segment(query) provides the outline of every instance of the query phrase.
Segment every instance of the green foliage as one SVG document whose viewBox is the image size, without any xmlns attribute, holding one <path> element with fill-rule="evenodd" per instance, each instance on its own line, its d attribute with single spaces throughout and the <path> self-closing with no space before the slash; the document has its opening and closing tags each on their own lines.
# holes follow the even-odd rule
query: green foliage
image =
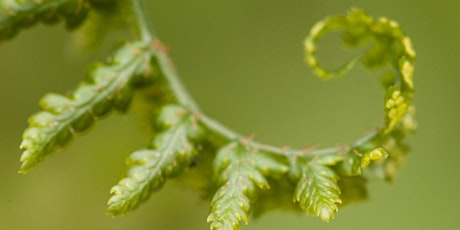
<svg viewBox="0 0 460 230">
<path fill-rule="evenodd" d="M 328 79 L 345 74 L 359 60 L 367 68 L 386 68 L 381 79 L 385 91 L 383 123 L 372 132 L 349 146 L 321 149 L 287 149 L 257 142 L 226 127 L 204 114 L 184 89 L 162 44 L 147 27 L 142 8 L 137 0 L 133 0 L 129 13 L 137 19 L 127 18 L 128 23 L 138 32 L 136 40 L 126 43 L 116 50 L 109 62 L 95 65 L 88 74 L 88 78 L 67 96 L 48 94 L 39 101 L 43 110 L 31 116 L 20 147 L 24 151 L 21 157 L 21 173 L 28 172 L 48 156 L 67 145 L 75 134 L 84 132 L 98 119 L 108 115 L 112 110 L 128 112 L 133 93 L 138 88 L 153 87 L 156 96 L 152 101 L 155 134 L 147 147 L 133 152 L 127 159 L 128 170 L 125 177 L 112 188 L 107 213 L 116 216 L 137 208 L 155 192 L 159 191 L 167 179 L 197 171 L 195 180 L 211 199 L 208 221 L 212 229 L 239 229 L 242 222 L 247 223 L 253 214 L 284 206 L 296 209 L 317 217 L 326 222 L 333 218 L 341 205 L 364 199 L 367 195 L 366 185 L 369 178 L 377 177 L 388 180 L 393 180 L 409 149 L 405 141 L 406 136 L 415 129 L 413 97 L 413 76 L 415 53 L 409 38 L 403 33 L 396 22 L 384 18 L 374 19 L 361 10 L 353 9 L 346 15 L 330 17 L 315 24 L 305 42 L 306 60 L 318 76 Z M 73 28 L 82 22 L 89 11 L 99 10 L 113 4 L 113 10 L 106 11 L 108 19 L 111 13 L 120 12 L 118 1 L 50 0 L 10 1 L 1 1 L 0 22 L 0 40 L 11 39 L 21 28 L 33 25 L 39 21 L 46 22 L 65 21 L 68 27 Z M 317 58 L 317 41 L 331 31 L 341 31 L 344 44 L 350 47 L 368 47 L 363 55 L 346 63 L 341 69 L 329 71 L 323 68 Z M 205 157 L 208 161 L 196 161 Z"/>
<path fill-rule="evenodd" d="M 270 189 L 269 184 L 265 177 L 269 176 L 278 178 L 288 170 L 286 166 L 269 155 L 243 145 L 237 142 L 234 142 L 224 147 L 218 152 L 214 161 L 214 175 L 218 178 L 215 180 L 219 187 L 213 196 L 211 203 L 210 214 L 207 221 L 211 223 L 211 229 L 238 229 L 241 221 L 247 223 L 249 220 L 251 206 L 257 195 L 257 189 Z"/>
<path fill-rule="evenodd" d="M 336 155 L 327 155 L 313 158 L 308 157 L 304 158 L 295 156 L 291 161 L 293 165 L 291 168 L 291 177 L 298 181 L 295 190 L 294 197 L 294 201 L 299 203 L 300 208 L 308 214 L 320 217 L 320 219 L 327 222 L 332 218 L 338 210 L 338 205 L 342 203 L 340 196 L 340 190 L 338 184 L 337 185 L 338 176 L 330 166 L 335 165 L 341 160 L 341 157 Z"/>
<path fill-rule="evenodd" d="M 24 150 L 21 159 L 22 164 L 20 170 L 23 173 L 28 172 L 47 156 L 52 153 L 66 146 L 71 140 L 74 135 L 85 131 L 92 125 L 94 121 L 108 114 L 111 110 L 126 111 L 132 98 L 134 85 L 138 82 L 150 77 L 152 73 L 151 56 L 145 44 L 141 42 L 133 42 L 124 45 L 116 51 L 110 63 L 104 64 L 96 64 L 90 72 L 88 80 L 80 84 L 75 91 L 67 97 L 53 93 L 45 95 L 40 101 L 40 105 L 44 110 L 28 118 L 30 126 L 25 130 L 20 148 Z"/>
<path fill-rule="evenodd" d="M 122 179 L 111 191 L 112 196 L 108 203 L 109 207 L 107 212 L 112 215 L 117 215 L 122 214 L 135 208 L 150 197 L 151 193 L 156 191 L 162 187 L 168 177 L 172 177 L 181 173 L 184 168 L 191 164 L 196 153 L 195 149 L 191 140 L 200 138 L 201 131 L 192 115 L 186 110 L 176 105 L 168 105 L 163 108 L 160 116 L 159 123 L 164 127 L 164 131 L 157 134 L 148 149 L 139 150 L 131 154 L 127 161 L 127 163 L 130 167 L 126 178 Z"/>
</svg>

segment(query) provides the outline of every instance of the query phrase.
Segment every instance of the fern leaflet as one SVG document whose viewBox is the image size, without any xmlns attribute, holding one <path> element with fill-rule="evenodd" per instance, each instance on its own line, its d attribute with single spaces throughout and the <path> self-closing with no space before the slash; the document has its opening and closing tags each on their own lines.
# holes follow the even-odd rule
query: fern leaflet
<svg viewBox="0 0 460 230">
<path fill-rule="evenodd" d="M 127 159 L 127 163 L 130 167 L 126 177 L 113 187 L 111 191 L 112 196 L 109 200 L 107 213 L 116 216 L 136 208 L 150 197 L 151 193 L 161 188 L 165 182 L 166 178 L 178 175 L 185 167 L 191 163 L 196 152 L 191 139 L 198 138 L 201 132 L 194 119 L 188 111 L 176 105 L 166 105 L 161 114 L 160 123 L 167 128 L 155 137 L 149 149 L 140 150 L 135 152 Z"/>
<path fill-rule="evenodd" d="M 142 42 L 134 42 L 123 45 L 114 55 L 112 62 L 107 64 L 100 64 L 94 67 L 89 74 L 89 80 L 80 84 L 78 88 L 70 95 L 66 97 L 56 94 L 48 94 L 40 100 L 40 104 L 43 110 L 29 118 L 29 127 L 24 131 L 23 138 L 20 148 L 24 151 L 20 159 L 22 163 L 20 170 L 21 174 L 29 171 L 50 154 L 62 148 L 67 145 L 75 134 L 80 133 L 88 129 L 95 120 L 105 115 L 113 109 L 120 111 L 126 111 L 131 100 L 133 89 L 136 79 L 148 77 L 152 70 L 150 63 L 151 57 L 147 46 Z"/>
<path fill-rule="evenodd" d="M 299 156 L 292 154 L 290 158 L 290 178 L 297 183 L 294 193 L 294 202 L 299 203 L 300 208 L 308 214 L 320 217 L 320 219 L 327 222 L 334 217 L 335 213 L 338 211 L 338 207 L 342 202 L 340 195 L 340 190 L 336 180 L 340 179 L 331 167 L 343 160 L 341 156 L 336 154 L 327 154 L 319 156 L 308 156 L 308 153 L 304 156 Z"/>
<path fill-rule="evenodd" d="M 249 150 L 247 146 L 243 146 L 235 142 L 224 147 L 218 152 L 214 162 L 214 168 L 219 186 L 220 186 L 212 198 L 210 212 L 208 220 L 211 224 L 211 229 L 238 229 L 241 221 L 247 223 L 249 219 L 250 209 L 257 195 L 257 189 L 269 189 L 269 185 L 265 177 L 269 175 L 272 176 L 279 176 L 287 172 L 288 168 L 271 157 L 260 152 Z"/>
</svg>

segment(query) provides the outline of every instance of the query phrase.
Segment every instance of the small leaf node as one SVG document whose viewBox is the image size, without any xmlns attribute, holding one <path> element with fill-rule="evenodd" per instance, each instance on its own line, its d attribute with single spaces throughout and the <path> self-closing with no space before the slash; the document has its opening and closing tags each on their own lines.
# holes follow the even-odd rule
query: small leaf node
<svg viewBox="0 0 460 230">
<path fill-rule="evenodd" d="M 362 152 L 357 148 L 355 148 L 345 155 L 342 165 L 342 168 L 345 175 L 352 176 L 357 176 L 362 174 L 362 170 L 368 167 L 372 161 L 382 160 L 388 157 L 388 153 L 385 149 L 378 147 L 380 148 L 376 148 L 363 152 Z"/>
</svg>

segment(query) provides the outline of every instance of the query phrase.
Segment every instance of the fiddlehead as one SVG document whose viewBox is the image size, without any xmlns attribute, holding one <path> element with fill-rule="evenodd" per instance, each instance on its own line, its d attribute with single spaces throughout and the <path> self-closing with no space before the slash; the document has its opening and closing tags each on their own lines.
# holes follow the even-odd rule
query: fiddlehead
<svg viewBox="0 0 460 230">
<path fill-rule="evenodd" d="M 342 37 L 344 44 L 353 47 L 363 46 L 369 43 L 372 43 L 360 60 L 368 68 L 382 67 L 388 64 L 392 67 L 392 71 L 385 73 L 382 77 L 382 84 L 386 88 L 385 105 L 385 123 L 382 128 L 386 133 L 390 132 L 402 121 L 403 128 L 408 131 L 415 128 L 412 116 L 413 110 L 412 102 L 414 85 L 413 82 L 413 75 L 415 56 L 415 52 L 412 46 L 410 39 L 404 35 L 397 22 L 389 20 L 385 18 L 373 19 L 361 10 L 352 9 L 347 16 L 337 16 L 329 18 L 316 24 L 305 41 L 306 57 L 307 62 L 321 78 L 326 79 L 344 74 L 352 67 L 356 60 L 350 61 L 338 70 L 330 71 L 322 68 L 316 57 L 317 50 L 315 45 L 318 39 L 330 32 L 338 30 L 344 30 Z"/>
<path fill-rule="evenodd" d="M 385 117 L 383 125 L 366 138 L 359 142 L 348 151 L 342 164 L 343 172 L 348 175 L 357 175 L 361 174 L 362 169 L 368 166 L 370 162 L 384 158 L 390 155 L 390 162 L 401 157 L 407 150 L 403 143 L 404 136 L 415 129 L 413 98 L 414 89 L 413 76 L 415 53 L 410 40 L 402 31 L 397 23 L 385 18 L 373 19 L 361 10 L 353 9 L 345 16 L 335 16 L 317 23 L 312 29 L 310 34 L 305 41 L 306 61 L 314 70 L 316 74 L 324 79 L 342 75 L 354 65 L 356 59 L 349 62 L 340 70 L 330 71 L 322 68 L 316 57 L 317 50 L 316 41 L 329 32 L 340 30 L 344 31 L 342 38 L 345 44 L 352 47 L 363 46 L 370 43 L 370 47 L 361 58 L 361 62 L 368 68 L 383 67 L 387 64 L 392 68 L 382 76 L 382 83 L 386 91 L 384 102 Z M 383 176 L 387 178 L 392 178 L 395 172 L 387 169 Z"/>
<path fill-rule="evenodd" d="M 182 86 L 172 63 L 160 42 L 148 28 L 138 1 L 133 0 L 133 13 L 136 17 L 137 40 L 127 43 L 118 49 L 110 62 L 98 65 L 90 71 L 89 78 L 67 97 L 50 93 L 39 102 L 43 110 L 29 118 L 30 127 L 24 132 L 21 148 L 24 152 L 21 157 L 22 164 L 20 172 L 26 173 L 49 155 L 68 144 L 73 135 L 87 130 L 94 121 L 114 110 L 126 112 L 136 87 L 154 84 L 167 88 L 158 95 L 169 99 L 154 104 L 162 107 L 153 125 L 158 130 L 148 147 L 134 152 L 127 159 L 128 169 L 127 174 L 111 191 L 107 213 L 113 215 L 123 214 L 138 207 L 163 186 L 166 180 L 187 172 L 210 166 L 214 177 L 198 172 L 211 201 L 208 219 L 212 229 L 238 229 L 243 221 L 247 223 L 253 211 L 258 207 L 267 207 L 256 211 L 264 211 L 282 201 L 324 221 L 332 219 L 341 205 L 364 198 L 366 194 L 365 181 L 373 175 L 392 180 L 408 149 L 403 139 L 415 128 L 413 98 L 413 74 L 415 54 L 409 39 L 401 30 L 396 22 L 384 18 L 374 19 L 360 10 L 354 9 L 344 16 L 334 16 L 317 23 L 305 41 L 306 61 L 320 77 L 327 79 L 344 74 L 358 59 L 352 60 L 339 70 L 329 71 L 322 67 L 317 58 L 317 41 L 330 31 L 343 31 L 343 42 L 350 47 L 366 46 L 370 47 L 360 59 L 367 68 L 390 66 L 390 70 L 381 77 L 386 92 L 384 100 L 384 122 L 368 135 L 349 146 L 320 149 L 297 149 L 283 148 L 257 142 L 226 127 L 204 114 Z M 32 1 L 2 1 L 0 17 L 0 40 L 10 39 L 21 29 L 39 21 L 48 22 L 63 20 L 71 28 L 81 23 L 89 9 L 97 8 L 113 1 L 106 0 L 48 0 Z M 195 162 L 205 151 L 214 153 L 206 157 L 212 158 L 209 165 Z M 287 196 L 292 197 L 291 202 L 276 198 Z"/>
</svg>

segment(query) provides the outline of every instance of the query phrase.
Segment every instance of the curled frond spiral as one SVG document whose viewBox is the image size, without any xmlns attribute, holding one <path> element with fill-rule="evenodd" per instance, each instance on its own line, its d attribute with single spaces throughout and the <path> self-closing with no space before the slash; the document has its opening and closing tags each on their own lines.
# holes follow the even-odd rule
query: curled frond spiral
<svg viewBox="0 0 460 230">
<path fill-rule="evenodd" d="M 386 91 L 384 102 L 385 119 L 383 124 L 366 138 L 358 142 L 348 150 L 341 165 L 344 173 L 348 175 L 360 175 L 362 169 L 367 167 L 371 161 L 378 161 L 381 167 L 381 175 L 386 178 L 393 178 L 396 167 L 391 167 L 381 159 L 389 158 L 387 162 L 400 162 L 407 149 L 403 141 L 406 135 L 415 129 L 413 97 L 414 91 L 413 75 L 415 58 L 415 53 L 411 41 L 402 31 L 397 22 L 384 18 L 374 19 L 359 9 L 352 9 L 347 15 L 331 17 L 317 23 L 311 30 L 310 35 L 305 39 L 306 60 L 317 75 L 324 79 L 342 75 L 351 68 L 357 59 L 351 60 L 338 70 L 330 71 L 323 68 L 317 58 L 317 41 L 326 34 L 333 31 L 343 31 L 342 39 L 345 44 L 352 47 L 371 45 L 360 59 L 365 66 L 369 68 L 383 67 L 388 65 L 392 68 L 381 77 L 382 84 Z"/>
<path fill-rule="evenodd" d="M 345 74 L 355 63 L 356 59 L 351 60 L 340 69 L 331 71 L 324 69 L 320 64 L 317 58 L 317 51 L 316 42 L 327 33 L 335 31 L 343 31 L 342 39 L 345 44 L 351 47 L 363 46 L 371 43 L 370 47 L 361 58 L 362 63 L 369 68 L 383 67 L 390 64 L 392 71 L 385 73 L 382 77 L 382 83 L 386 90 L 385 103 L 385 123 L 382 128 L 386 134 L 390 132 L 398 125 L 402 123 L 402 128 L 409 131 L 415 128 L 415 124 L 413 120 L 413 102 L 412 104 L 414 86 L 413 77 L 415 54 L 411 41 L 402 31 L 397 22 L 384 18 L 374 19 L 361 10 L 357 9 L 353 9 L 345 16 L 335 16 L 319 22 L 312 28 L 310 34 L 305 40 L 306 60 L 318 76 L 325 79 Z"/>
</svg>

